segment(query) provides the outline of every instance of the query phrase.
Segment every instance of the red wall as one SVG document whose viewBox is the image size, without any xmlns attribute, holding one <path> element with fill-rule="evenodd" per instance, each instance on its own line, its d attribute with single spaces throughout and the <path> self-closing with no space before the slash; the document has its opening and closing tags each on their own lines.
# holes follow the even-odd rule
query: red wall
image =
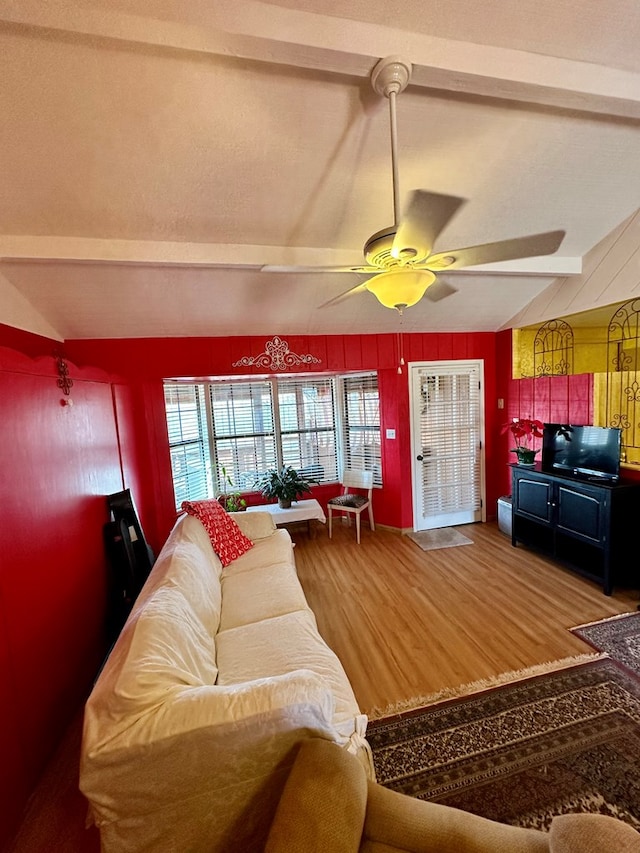
<svg viewBox="0 0 640 853">
<path fill-rule="evenodd" d="M 54 340 L 0 323 L 0 346 L 8 347 L 33 358 L 45 355 L 52 355 L 62 350 L 63 346 L 61 342 Z"/>
<path fill-rule="evenodd" d="M 245 356 L 255 357 L 265 350 L 265 337 L 230 338 L 134 339 L 124 340 L 67 341 L 65 347 L 76 363 L 98 365 L 117 372 L 137 384 L 139 396 L 144 398 L 147 441 L 141 466 L 148 472 L 143 489 L 152 493 L 156 520 L 148 518 L 146 526 L 147 536 L 155 549 L 160 547 L 175 520 L 175 516 L 162 387 L 163 378 L 234 376 L 265 373 L 265 367 L 233 366 Z M 286 336 L 290 351 L 299 354 L 312 354 L 320 363 L 293 368 L 296 372 L 337 371 L 368 369 L 379 371 L 381 404 L 383 472 L 384 488 L 374 496 L 376 521 L 393 527 L 411 528 L 413 524 L 411 496 L 411 463 L 408 373 L 407 366 L 398 374 L 398 339 L 396 335 L 352 335 L 348 336 Z M 471 334 L 407 334 L 403 336 L 404 362 L 474 359 L 483 359 L 485 366 L 487 493 L 489 516 L 495 515 L 496 500 L 500 493 L 496 472 L 496 447 L 494 438 L 499 424 L 496 400 L 496 336 L 491 333 Z M 325 487 L 313 491 L 322 502 L 332 492 Z M 396 440 L 384 439 L 386 428 L 396 429 Z"/>
<path fill-rule="evenodd" d="M 0 820 L 0 847 L 12 835 L 25 804 L 54 748 L 87 694 L 106 651 L 105 612 L 107 570 L 102 530 L 108 518 L 105 496 L 138 480 L 134 434 L 135 420 L 126 388 L 112 386 L 108 375 L 101 370 L 79 369 L 69 362 L 73 407 L 62 406 L 55 359 L 48 355 L 35 360 L 0 345 L 1 455 L 0 500 L 4 511 L 0 531 L 0 679 L 4 700 L 0 705 L 0 798 L 3 804 Z M 44 339 L 34 337 L 28 350 L 41 352 L 46 349 Z M 118 440 L 114 399 L 119 411 L 121 445 Z M 49 352 L 60 347 L 56 342 L 49 342 Z M 0 344 L 5 340 L 0 328 Z"/>
</svg>

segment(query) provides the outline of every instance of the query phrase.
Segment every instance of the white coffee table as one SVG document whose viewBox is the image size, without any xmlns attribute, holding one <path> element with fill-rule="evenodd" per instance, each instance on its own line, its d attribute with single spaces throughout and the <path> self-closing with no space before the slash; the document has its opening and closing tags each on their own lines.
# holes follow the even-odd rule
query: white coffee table
<svg viewBox="0 0 640 853">
<path fill-rule="evenodd" d="M 269 504 L 247 507 L 246 512 L 259 511 L 268 511 L 272 516 L 277 527 L 297 522 L 307 521 L 308 525 L 309 536 L 312 536 L 312 526 L 311 522 L 316 520 L 326 524 L 326 516 L 321 506 L 317 500 L 313 499 L 309 499 L 292 502 L 291 508 L 285 509 L 280 508 L 278 504 Z"/>
</svg>

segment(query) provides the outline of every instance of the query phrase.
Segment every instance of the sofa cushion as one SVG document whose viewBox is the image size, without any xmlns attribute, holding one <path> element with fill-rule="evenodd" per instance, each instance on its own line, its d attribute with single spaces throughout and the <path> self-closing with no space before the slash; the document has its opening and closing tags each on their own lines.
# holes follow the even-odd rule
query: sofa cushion
<svg viewBox="0 0 640 853">
<path fill-rule="evenodd" d="M 277 529 L 272 515 L 268 512 L 245 512 L 234 512 L 230 513 L 231 516 L 246 536 L 255 542 L 260 539 L 270 537 L 274 532 Z"/>
<path fill-rule="evenodd" d="M 252 549 L 239 557 L 228 566 L 223 569 L 223 575 L 240 573 L 275 564 L 288 563 L 295 567 L 290 533 L 283 529 L 279 529 L 274 531 L 270 537 L 257 540 Z"/>
<path fill-rule="evenodd" d="M 190 602 L 180 589 L 173 585 L 161 585 L 127 622 L 111 654 L 101 678 L 101 689 L 111 693 L 109 713 L 112 719 L 129 718 L 171 700 L 171 694 L 186 687 L 197 687 L 215 684 L 217 674 L 214 638 L 200 621 Z"/>
<path fill-rule="evenodd" d="M 359 508 L 368 502 L 368 498 L 362 495 L 356 494 L 351 494 L 347 493 L 330 499 L 327 503 L 335 507 L 340 507 Z"/>
<path fill-rule="evenodd" d="M 214 550 L 210 537 L 204 526 L 200 520 L 194 516 L 185 513 L 179 517 L 168 540 L 169 543 L 177 539 L 181 542 L 186 541 L 198 546 L 202 550 L 203 554 L 212 564 L 218 576 L 220 576 L 222 569 L 222 565 L 218 556 Z"/>
<path fill-rule="evenodd" d="M 177 521 L 160 553 L 150 574 L 134 605 L 134 611 L 141 607 L 159 587 L 170 584 L 179 587 L 188 599 L 205 628 L 213 636 L 217 632 L 220 620 L 221 602 L 220 576 L 222 572 L 222 565 L 219 558 L 213 550 L 209 537 L 200 521 L 188 515 L 183 515 Z"/>
<path fill-rule="evenodd" d="M 229 572 L 225 573 L 222 580 L 222 598 L 223 604 L 219 627 L 221 631 L 299 610 L 309 610 L 303 590 L 292 563 L 288 562 L 257 567 L 251 571 Z"/>
<path fill-rule="evenodd" d="M 205 500 L 201 501 L 183 501 L 181 505 L 182 510 L 199 519 L 202 523 L 210 537 L 214 549 L 220 558 L 222 565 L 226 566 L 253 547 L 253 542 L 246 536 L 242 532 L 231 516 L 223 508 L 217 500 Z"/>
<path fill-rule="evenodd" d="M 167 561 L 161 586 L 175 586 L 183 593 L 193 611 L 211 637 L 214 637 L 219 629 L 222 606 L 222 594 L 220 578 L 199 547 L 188 541 L 178 541 L 167 553 Z"/>
<path fill-rule="evenodd" d="M 355 719 L 360 713 L 353 691 L 341 663 L 335 654 L 326 644 L 318 632 L 313 613 L 309 610 L 291 613 L 219 632 L 216 638 L 218 673 L 218 685 L 229 685 L 302 670 L 308 670 L 320 676 L 334 696 L 335 706 L 333 721 L 339 733 L 348 739 L 354 733 Z"/>
</svg>

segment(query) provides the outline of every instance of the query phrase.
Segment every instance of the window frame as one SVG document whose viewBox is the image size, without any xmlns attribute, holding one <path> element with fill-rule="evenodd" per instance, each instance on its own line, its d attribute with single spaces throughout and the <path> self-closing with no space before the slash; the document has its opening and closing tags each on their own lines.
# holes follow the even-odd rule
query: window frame
<svg viewBox="0 0 640 853">
<path fill-rule="evenodd" d="M 227 484 L 225 488 L 219 456 L 218 441 L 257 437 L 258 433 L 223 434 L 220 438 L 216 436 L 213 387 L 223 385 L 269 385 L 273 431 L 259 434 L 265 437 L 272 436 L 275 447 L 275 464 L 280 468 L 283 464 L 283 436 L 316 436 L 328 433 L 332 434 L 335 451 L 335 478 L 331 470 L 329 478 L 321 480 L 322 486 L 340 482 L 341 473 L 349 461 L 349 437 L 351 430 L 379 430 L 379 440 L 377 444 L 379 452 L 373 457 L 374 487 L 382 488 L 382 430 L 380 420 L 379 378 L 377 370 L 339 373 L 315 373 L 269 376 L 250 376 L 200 381 L 172 379 L 163 382 L 166 402 L 166 388 L 178 385 L 195 386 L 204 390 L 206 419 L 201 439 L 207 457 L 204 461 L 208 498 L 215 498 L 232 488 Z M 301 425 L 301 413 L 305 414 L 304 406 L 296 403 L 298 429 L 283 428 L 280 410 L 280 390 L 292 385 L 297 391 L 315 383 L 331 389 L 333 425 L 307 426 Z M 378 396 L 378 424 L 349 427 L 346 391 L 348 384 L 359 379 L 376 389 Z M 226 472 L 234 483 L 243 477 L 243 472 L 236 470 Z M 232 490 L 245 494 L 255 491 L 255 488 L 239 487 L 234 486 Z M 169 453 L 178 444 L 169 442 Z M 172 464 L 172 483 L 175 491 L 174 470 Z M 370 470 L 366 465 L 355 465 L 360 469 Z M 314 466 L 300 465 L 301 470 Z"/>
</svg>

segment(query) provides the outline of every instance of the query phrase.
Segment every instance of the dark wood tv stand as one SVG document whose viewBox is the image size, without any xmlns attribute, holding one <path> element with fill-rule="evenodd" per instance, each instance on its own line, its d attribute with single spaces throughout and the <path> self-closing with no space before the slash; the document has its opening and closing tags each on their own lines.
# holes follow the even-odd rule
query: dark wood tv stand
<svg viewBox="0 0 640 853">
<path fill-rule="evenodd" d="M 634 588 L 639 586 L 640 572 L 629 545 L 635 526 L 640 522 L 640 483 L 621 481 L 617 483 L 562 475 L 542 471 L 539 463 L 533 468 L 512 464 L 512 546 L 520 542 L 545 553 L 583 575 L 600 583 L 605 594 L 611 595 L 615 584 Z"/>
</svg>

